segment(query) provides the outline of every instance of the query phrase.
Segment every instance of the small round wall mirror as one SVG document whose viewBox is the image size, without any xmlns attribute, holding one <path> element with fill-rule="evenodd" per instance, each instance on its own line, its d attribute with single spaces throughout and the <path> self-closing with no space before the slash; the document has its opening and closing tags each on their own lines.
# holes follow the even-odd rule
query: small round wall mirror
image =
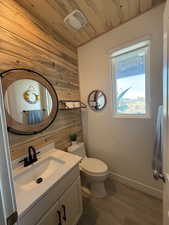
<svg viewBox="0 0 169 225">
<path fill-rule="evenodd" d="M 100 90 L 95 90 L 91 92 L 88 97 L 88 104 L 90 108 L 94 111 L 99 111 L 103 109 L 104 109 L 104 106 L 105 108 L 107 102 L 105 94 Z"/>
<path fill-rule="evenodd" d="M 55 120 L 58 110 L 58 98 L 56 93 L 53 87 L 47 79 L 37 72 L 26 69 L 14 69 L 1 73 L 3 90 L 7 121 L 8 129 L 11 132 L 17 134 L 29 135 L 38 133 L 44 130 L 51 125 L 51 123 Z"/>
</svg>

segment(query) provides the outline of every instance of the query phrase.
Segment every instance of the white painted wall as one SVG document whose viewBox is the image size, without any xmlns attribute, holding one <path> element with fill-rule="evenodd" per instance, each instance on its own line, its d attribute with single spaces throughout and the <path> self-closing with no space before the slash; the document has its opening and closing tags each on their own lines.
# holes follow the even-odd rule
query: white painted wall
<svg viewBox="0 0 169 225">
<path fill-rule="evenodd" d="M 78 49 L 80 81 L 81 97 L 82 101 L 87 103 L 88 94 L 94 89 L 100 89 L 104 91 L 108 99 L 108 103 L 104 111 L 96 113 L 91 111 L 90 108 L 82 113 L 84 133 L 84 137 L 87 147 L 89 155 L 99 158 L 108 163 L 110 170 L 128 181 L 149 189 L 149 191 L 157 190 L 161 190 L 161 183 L 153 180 L 151 165 L 154 141 L 154 128 L 157 109 L 158 105 L 162 103 L 162 40 L 163 34 L 162 27 L 164 4 L 154 9 L 107 33 L 83 46 Z M 111 80 L 109 72 L 109 61 L 108 54 L 109 50 L 113 49 L 141 38 L 145 36 L 150 36 L 152 41 L 151 50 L 151 103 L 151 110 L 152 112 L 151 119 L 118 119 L 112 117 L 111 90 Z"/>
</svg>

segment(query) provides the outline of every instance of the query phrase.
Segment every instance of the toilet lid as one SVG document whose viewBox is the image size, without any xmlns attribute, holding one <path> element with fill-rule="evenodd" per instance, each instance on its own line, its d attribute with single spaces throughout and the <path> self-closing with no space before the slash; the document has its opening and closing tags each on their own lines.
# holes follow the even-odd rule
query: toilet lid
<svg viewBox="0 0 169 225">
<path fill-rule="evenodd" d="M 102 161 L 98 159 L 92 158 L 84 158 L 81 163 L 81 165 L 80 165 L 83 170 L 90 173 L 101 174 L 107 172 L 108 168 L 106 164 Z"/>
</svg>

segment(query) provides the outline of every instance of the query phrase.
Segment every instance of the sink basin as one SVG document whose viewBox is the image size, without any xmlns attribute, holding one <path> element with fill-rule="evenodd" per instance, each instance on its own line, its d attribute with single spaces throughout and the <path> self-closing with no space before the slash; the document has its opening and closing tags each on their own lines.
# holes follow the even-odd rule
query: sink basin
<svg viewBox="0 0 169 225">
<path fill-rule="evenodd" d="M 57 184 L 70 170 L 80 162 L 81 158 L 75 155 L 59 150 L 49 146 L 47 146 L 45 152 L 44 149 L 39 149 L 41 153 L 38 161 L 31 165 L 27 167 L 22 167 L 24 166 L 18 163 L 20 159 L 16 162 L 13 172 L 14 185 L 16 197 L 18 213 L 21 217 L 28 212 L 29 208 L 33 206 L 39 200 L 52 186 Z"/>
<path fill-rule="evenodd" d="M 58 169 L 64 165 L 65 163 L 64 161 L 55 157 L 47 157 L 45 159 L 35 163 L 28 167 L 18 175 L 17 174 L 14 178 L 14 180 L 17 186 L 21 189 L 25 191 L 30 191 L 33 189 L 38 188 L 40 183 L 45 182 L 52 176 L 56 173 Z"/>
</svg>

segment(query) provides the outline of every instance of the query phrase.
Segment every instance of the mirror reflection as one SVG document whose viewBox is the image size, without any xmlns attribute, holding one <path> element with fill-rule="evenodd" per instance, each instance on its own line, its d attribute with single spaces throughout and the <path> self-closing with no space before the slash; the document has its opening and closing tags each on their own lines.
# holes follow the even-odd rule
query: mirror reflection
<svg viewBox="0 0 169 225">
<path fill-rule="evenodd" d="M 34 80 L 28 79 L 19 79 L 21 80 L 17 80 L 10 85 L 7 89 L 5 93 L 5 107 L 9 115 L 16 121 L 23 124 L 32 125 L 38 124 L 42 122 L 43 120 L 47 119 L 50 114 L 52 110 L 52 99 L 50 94 L 49 93 L 48 89 L 38 82 Z"/>
<path fill-rule="evenodd" d="M 89 95 L 88 100 L 88 104 L 93 111 L 99 111 L 103 109 L 105 107 L 106 103 L 106 97 L 104 93 L 102 91 L 98 90 L 96 90 L 92 91 Z"/>
</svg>

